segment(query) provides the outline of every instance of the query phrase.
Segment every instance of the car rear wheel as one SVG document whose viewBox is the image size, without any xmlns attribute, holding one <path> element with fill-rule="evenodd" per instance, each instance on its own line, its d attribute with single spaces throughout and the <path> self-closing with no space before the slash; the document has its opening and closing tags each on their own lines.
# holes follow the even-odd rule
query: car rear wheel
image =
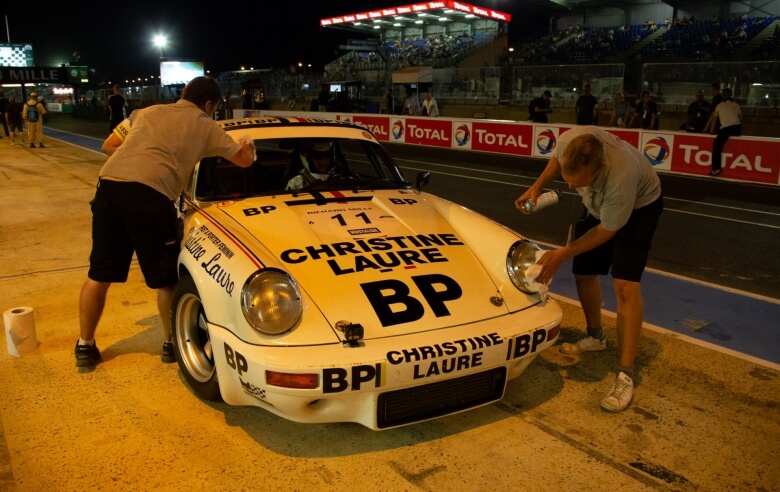
<svg viewBox="0 0 780 492">
<path fill-rule="evenodd" d="M 180 279 L 174 290 L 172 302 L 172 333 L 174 350 L 178 364 L 188 384 L 197 395 L 208 401 L 222 401 L 213 354 L 213 348 L 208 334 L 207 321 L 201 300 L 193 279 L 188 275 L 184 275 Z"/>
</svg>

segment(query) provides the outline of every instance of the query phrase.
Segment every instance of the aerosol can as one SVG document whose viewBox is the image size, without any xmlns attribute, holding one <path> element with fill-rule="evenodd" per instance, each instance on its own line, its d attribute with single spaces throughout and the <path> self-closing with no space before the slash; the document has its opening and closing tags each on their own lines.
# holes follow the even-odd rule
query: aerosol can
<svg viewBox="0 0 780 492">
<path fill-rule="evenodd" d="M 521 211 L 525 214 L 531 214 L 550 206 L 558 203 L 563 200 L 563 193 L 559 190 L 554 190 L 542 194 L 538 196 L 536 206 L 533 205 L 531 199 L 527 199 L 521 206 Z"/>
</svg>

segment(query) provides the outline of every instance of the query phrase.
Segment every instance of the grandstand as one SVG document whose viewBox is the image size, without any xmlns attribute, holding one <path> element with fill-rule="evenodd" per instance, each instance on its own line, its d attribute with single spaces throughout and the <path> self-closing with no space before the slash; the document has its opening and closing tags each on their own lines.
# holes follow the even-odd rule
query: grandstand
<svg viewBox="0 0 780 492">
<path fill-rule="evenodd" d="M 396 101 L 402 101 L 405 87 L 433 90 L 443 116 L 470 117 L 477 113 L 496 119 L 525 120 L 529 100 L 546 90 L 552 90 L 553 122 L 573 123 L 573 106 L 584 83 L 590 84 L 607 122 L 614 92 L 621 90 L 632 103 L 643 90 L 649 90 L 660 105 L 662 129 L 676 129 L 685 118 L 685 112 L 697 89 L 707 89 L 713 81 L 730 88 L 745 111 L 745 134 L 779 136 L 780 103 L 780 0 L 753 7 L 745 1 L 650 3 L 639 0 L 583 0 L 575 3 L 564 0 L 525 0 L 522 7 L 548 17 L 549 27 L 510 44 L 511 15 L 459 2 L 426 2 L 417 13 L 407 6 L 321 19 L 321 27 L 346 29 L 356 40 L 339 47 L 343 53 L 326 64 L 324 74 L 292 73 L 287 69 L 252 75 L 256 79 L 264 80 L 265 96 L 273 107 L 306 109 L 328 81 L 361 82 L 363 103 L 352 106 L 358 110 L 387 112 L 384 96 L 388 87 L 393 87 Z M 426 81 L 393 83 L 411 70 L 426 70 Z M 234 72 L 232 93 L 238 95 Z"/>
</svg>

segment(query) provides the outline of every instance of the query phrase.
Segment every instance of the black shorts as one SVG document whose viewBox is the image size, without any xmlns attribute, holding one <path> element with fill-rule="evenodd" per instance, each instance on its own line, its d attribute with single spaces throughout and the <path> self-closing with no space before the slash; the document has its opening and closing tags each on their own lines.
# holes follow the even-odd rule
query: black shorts
<svg viewBox="0 0 780 492">
<path fill-rule="evenodd" d="M 633 211 L 627 223 L 617 231 L 614 237 L 603 245 L 574 257 L 572 271 L 576 275 L 605 275 L 611 272 L 613 278 L 617 279 L 640 282 L 642 274 L 646 266 L 653 236 L 661 213 L 663 209 L 663 198 L 659 197 L 656 201 Z M 575 229 L 575 239 L 584 235 L 587 231 L 600 224 L 600 220 L 585 211 L 586 217 L 577 222 Z"/>
<path fill-rule="evenodd" d="M 173 285 L 177 280 L 177 259 L 180 248 L 180 239 L 177 233 L 177 216 L 175 206 L 166 196 L 143 184 L 132 182 L 120 182 L 102 179 L 99 183 L 94 199 L 91 203 L 92 215 L 92 248 L 88 278 L 101 282 L 126 282 L 132 257 L 135 252 L 147 286 L 154 289 Z"/>
</svg>

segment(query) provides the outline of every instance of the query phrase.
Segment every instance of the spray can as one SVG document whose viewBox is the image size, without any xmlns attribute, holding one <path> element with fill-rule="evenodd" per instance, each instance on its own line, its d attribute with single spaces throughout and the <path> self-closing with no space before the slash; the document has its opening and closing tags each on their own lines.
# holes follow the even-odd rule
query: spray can
<svg viewBox="0 0 780 492">
<path fill-rule="evenodd" d="M 550 206 L 558 203 L 563 200 L 563 193 L 559 190 L 554 190 L 542 194 L 538 196 L 536 206 L 534 206 L 531 200 L 527 199 L 521 206 L 521 211 L 526 214 L 531 214 Z"/>
</svg>

